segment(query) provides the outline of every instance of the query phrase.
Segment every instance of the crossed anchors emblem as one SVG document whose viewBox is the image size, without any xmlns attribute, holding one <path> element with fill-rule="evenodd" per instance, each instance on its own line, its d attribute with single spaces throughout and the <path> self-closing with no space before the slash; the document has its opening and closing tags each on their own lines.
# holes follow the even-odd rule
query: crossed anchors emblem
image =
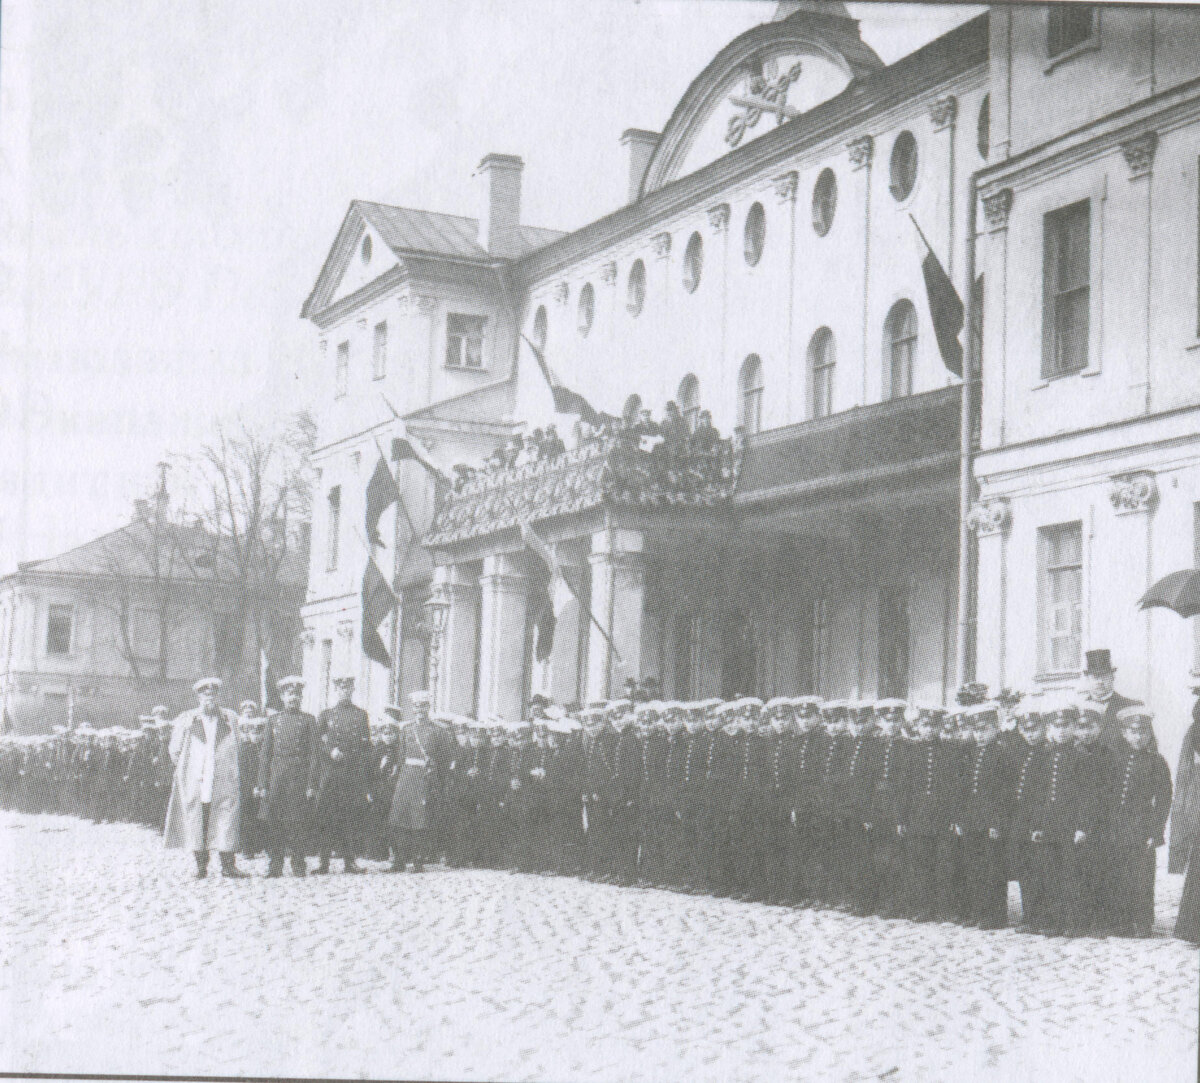
<svg viewBox="0 0 1200 1083">
<path fill-rule="evenodd" d="M 747 71 L 745 93 L 731 95 L 729 101 L 741 110 L 729 118 L 725 141 L 732 147 L 736 147 L 742 140 L 746 132 L 756 126 L 764 112 L 775 114 L 777 125 L 799 116 L 801 111 L 786 104 L 790 86 L 799 79 L 803 64 L 798 60 L 783 74 L 778 74 L 778 65 L 774 59 L 763 62 L 752 62 Z"/>
</svg>

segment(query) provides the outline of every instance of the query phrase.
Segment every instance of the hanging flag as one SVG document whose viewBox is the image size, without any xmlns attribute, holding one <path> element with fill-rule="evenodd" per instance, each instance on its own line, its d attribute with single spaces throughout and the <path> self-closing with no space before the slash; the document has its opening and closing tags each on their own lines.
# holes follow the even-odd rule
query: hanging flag
<svg viewBox="0 0 1200 1083">
<path fill-rule="evenodd" d="M 911 219 L 927 249 L 927 254 L 922 264 L 922 268 L 935 335 L 945 367 L 956 376 L 963 376 L 963 349 L 958 337 L 964 325 L 964 305 L 948 275 L 941 264 L 915 218 L 910 214 Z"/>
<path fill-rule="evenodd" d="M 540 369 L 551 391 L 556 412 L 567 414 L 576 414 L 589 425 L 598 426 L 603 422 L 618 420 L 611 415 L 595 410 L 582 395 L 562 385 L 549 367 L 542 351 L 527 337 L 521 335 L 534 353 Z"/>
<path fill-rule="evenodd" d="M 361 637 L 363 651 L 368 657 L 382 665 L 391 666 L 391 657 L 378 631 L 380 625 L 396 608 L 396 597 L 386 579 L 373 560 L 368 558 L 362 581 L 362 626 Z"/>
<path fill-rule="evenodd" d="M 260 648 L 260 702 L 264 715 L 268 709 L 277 711 L 282 710 L 283 704 L 278 690 L 274 673 L 265 649 Z"/>
<path fill-rule="evenodd" d="M 378 527 L 381 516 L 387 508 L 401 499 L 400 490 L 381 452 L 376 466 L 366 489 L 366 503 L 365 518 L 366 536 L 371 546 L 383 547 L 384 543 L 378 532 Z"/>
<path fill-rule="evenodd" d="M 528 547 L 536 553 L 551 573 L 546 595 L 535 617 L 535 655 L 539 661 L 545 661 L 552 649 L 554 632 L 561 609 L 555 610 L 554 598 L 562 599 L 564 594 L 556 588 L 561 580 L 608 644 L 617 660 L 622 661 L 620 653 L 608 633 L 599 623 L 582 597 L 580 591 L 561 567 L 552 550 L 527 523 L 521 522 L 522 537 Z"/>
<path fill-rule="evenodd" d="M 394 461 L 412 460 L 416 462 L 423 468 L 439 483 L 448 486 L 452 485 L 451 480 L 417 450 L 416 446 L 408 439 L 405 427 L 399 437 L 393 438 L 392 445 L 392 456 Z M 380 392 L 381 396 L 393 415 L 394 419 L 404 426 L 404 419 L 384 393 Z"/>
</svg>

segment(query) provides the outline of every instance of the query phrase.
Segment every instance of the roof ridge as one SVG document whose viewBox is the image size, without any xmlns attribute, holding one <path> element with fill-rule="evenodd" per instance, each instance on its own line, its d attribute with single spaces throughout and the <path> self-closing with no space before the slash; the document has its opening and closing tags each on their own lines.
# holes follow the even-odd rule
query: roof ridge
<svg viewBox="0 0 1200 1083">
<path fill-rule="evenodd" d="M 449 218 L 472 222 L 478 225 L 479 220 L 477 217 L 406 206 L 356 198 L 352 200 L 352 205 L 361 205 L 403 211 L 416 214 Z"/>
</svg>

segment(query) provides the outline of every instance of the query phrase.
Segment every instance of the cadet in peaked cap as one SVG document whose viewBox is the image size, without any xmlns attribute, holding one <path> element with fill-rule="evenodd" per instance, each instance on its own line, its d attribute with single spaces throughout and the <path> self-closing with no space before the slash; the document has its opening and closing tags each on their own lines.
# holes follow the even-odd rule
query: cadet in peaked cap
<svg viewBox="0 0 1200 1083">
<path fill-rule="evenodd" d="M 212 676 L 199 679 L 193 684 L 192 689 L 194 693 L 199 694 L 205 692 L 219 692 L 223 686 L 222 680 L 219 677 Z"/>
</svg>

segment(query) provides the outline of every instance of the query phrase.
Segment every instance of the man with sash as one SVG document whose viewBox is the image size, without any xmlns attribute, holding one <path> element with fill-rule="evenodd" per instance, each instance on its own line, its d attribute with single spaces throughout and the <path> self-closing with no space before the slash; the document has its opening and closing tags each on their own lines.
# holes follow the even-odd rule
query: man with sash
<svg viewBox="0 0 1200 1083">
<path fill-rule="evenodd" d="M 404 872 L 411 860 L 415 872 L 423 872 L 425 861 L 430 858 L 430 832 L 437 814 L 436 803 L 445 756 L 443 733 L 430 719 L 430 694 L 426 691 L 416 691 L 410 697 L 413 717 L 399 732 L 397 744 L 397 772 L 389 819 L 393 853 L 392 872 Z M 399 707 L 387 707 L 385 711 L 399 723 L 404 721 Z"/>
</svg>

